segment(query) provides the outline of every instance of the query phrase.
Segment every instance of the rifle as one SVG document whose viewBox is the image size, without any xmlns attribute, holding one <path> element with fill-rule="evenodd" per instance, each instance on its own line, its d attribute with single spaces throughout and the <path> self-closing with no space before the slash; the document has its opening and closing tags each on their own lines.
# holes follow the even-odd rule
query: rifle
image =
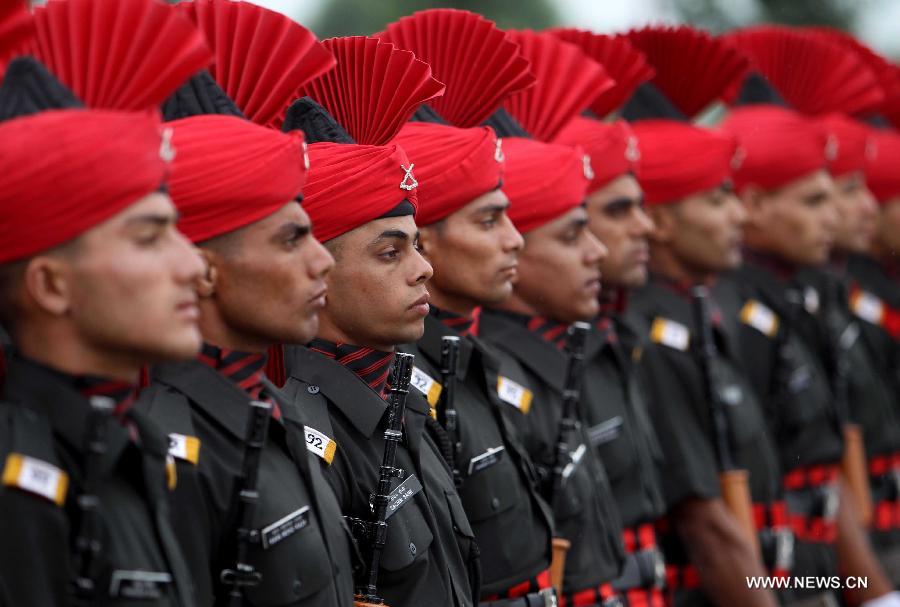
<svg viewBox="0 0 900 607">
<path fill-rule="evenodd" d="M 243 605 L 242 589 L 256 586 L 261 582 L 262 576 L 248 560 L 251 545 L 261 542 L 259 531 L 252 526 L 256 507 L 259 500 L 259 493 L 257 488 L 259 467 L 262 451 L 266 443 L 272 408 L 272 404 L 262 401 L 250 401 L 249 416 L 242 468 L 242 485 L 239 495 L 234 568 L 223 570 L 220 575 L 221 583 L 228 588 L 229 604 L 233 607 L 239 607 Z"/>
<path fill-rule="evenodd" d="M 844 440 L 844 448 L 841 464 L 841 469 L 855 502 L 857 513 L 863 526 L 868 527 L 871 522 L 873 514 L 872 498 L 862 428 L 850 419 L 850 387 L 849 383 L 850 367 L 849 352 L 859 336 L 859 327 L 853 322 L 845 324 L 836 306 L 845 299 L 839 283 L 835 280 L 827 280 L 829 291 L 826 297 L 826 313 L 825 322 L 829 348 L 831 352 L 833 372 L 832 386 L 835 400 L 835 408 Z M 847 325 L 841 330 L 843 324 Z"/>
<path fill-rule="evenodd" d="M 92 573 L 95 559 L 102 549 L 101 541 L 99 509 L 100 502 L 96 494 L 98 480 L 98 472 L 107 449 L 106 438 L 108 421 L 115 404 L 113 400 L 104 396 L 92 396 L 90 400 L 90 410 L 83 489 L 76 499 L 76 504 L 80 515 L 75 536 L 73 562 L 74 575 L 71 581 L 70 588 L 74 605 L 90 605 L 94 602 L 96 586 Z"/>
<path fill-rule="evenodd" d="M 758 555 L 762 555 L 754 519 L 748 481 L 748 472 L 738 466 L 735 460 L 729 432 L 730 426 L 726 409 L 727 404 L 722 401 L 719 387 L 719 377 L 716 371 L 719 355 L 714 340 L 708 302 L 709 298 L 709 290 L 706 286 L 698 285 L 691 289 L 694 316 L 697 327 L 697 352 L 704 384 L 704 390 L 709 406 L 715 453 L 720 470 L 719 481 L 724 502 L 746 533 Z"/>
<path fill-rule="evenodd" d="M 402 476 L 403 470 L 395 467 L 397 448 L 402 438 L 402 425 L 412 373 L 414 354 L 397 353 L 392 368 L 389 383 L 390 395 L 387 426 L 384 432 L 384 449 L 377 488 L 371 496 L 372 519 L 368 521 L 352 518 L 350 520 L 355 535 L 361 539 L 367 554 L 366 563 L 368 567 L 362 584 L 357 585 L 355 600 L 355 605 L 360 607 L 384 604 L 377 591 L 377 581 L 381 555 L 385 545 L 387 533 L 387 512 L 393 478 Z"/>
<path fill-rule="evenodd" d="M 553 506 L 553 511 L 557 510 L 556 505 L 561 498 L 565 482 L 573 472 L 575 464 L 572 457 L 572 444 L 579 426 L 579 417 L 578 408 L 580 400 L 580 388 L 584 370 L 584 351 L 586 338 L 591 326 L 585 322 L 575 322 L 569 327 L 566 348 L 567 360 L 562 399 L 561 414 L 559 423 L 554 464 L 546 497 Z M 562 595 L 566 555 L 571 543 L 563 537 L 553 537 L 552 542 L 551 579 L 558 595 Z"/>
<path fill-rule="evenodd" d="M 446 431 L 450 442 L 452 472 L 455 485 L 458 489 L 463 483 L 457 462 L 460 447 L 457 411 L 454 406 L 460 338 L 456 336 L 443 336 L 441 346 L 441 359 L 440 368 L 442 387 L 438 410 L 439 420 Z"/>
</svg>

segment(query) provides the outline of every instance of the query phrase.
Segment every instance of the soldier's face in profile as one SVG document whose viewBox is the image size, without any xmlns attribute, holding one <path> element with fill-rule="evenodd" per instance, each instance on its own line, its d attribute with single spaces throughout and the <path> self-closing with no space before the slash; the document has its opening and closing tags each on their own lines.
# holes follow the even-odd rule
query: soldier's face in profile
<svg viewBox="0 0 900 607">
<path fill-rule="evenodd" d="M 68 247 L 61 257 L 55 300 L 47 302 L 71 319 L 76 338 L 91 350 L 142 364 L 161 360 L 190 358 L 196 355 L 201 343 L 195 286 L 204 269 L 201 257 L 193 246 L 175 227 L 176 209 L 167 195 L 154 193 L 143 198 L 109 220 L 88 231 Z"/>
<path fill-rule="evenodd" d="M 749 217 L 749 223 L 765 248 L 791 263 L 799 265 L 821 265 L 827 261 L 834 242 L 838 219 L 833 181 L 823 169 L 797 180 L 773 192 L 745 192 L 744 197 Z"/>
<path fill-rule="evenodd" d="M 889 200 L 881 206 L 878 221 L 876 239 L 880 248 L 884 249 L 884 253 L 895 252 L 900 252 L 900 195 Z"/>
<path fill-rule="evenodd" d="M 322 314 L 322 335 L 338 341 L 390 351 L 397 345 L 418 340 L 424 334 L 424 318 L 429 312 L 429 295 L 425 284 L 432 274 L 432 268 L 418 250 L 418 230 L 412 215 L 374 220 L 327 243 L 337 262 L 328 277 L 329 292 L 327 304 Z"/>
<path fill-rule="evenodd" d="M 647 265 L 649 261 L 649 250 L 648 237 L 654 225 L 643 209 L 643 195 L 636 179 L 629 173 L 617 178 L 599 190 L 589 195 L 587 202 L 590 231 L 608 248 L 608 254 L 601 264 L 604 284 L 618 287 L 633 288 L 642 286 L 647 281 Z"/>
<path fill-rule="evenodd" d="M 835 240 L 835 247 L 845 252 L 862 253 L 868 251 L 875 233 L 878 214 L 878 206 L 873 196 L 866 185 L 865 178 L 862 172 L 858 171 L 834 179 L 835 189 L 835 204 L 839 219 L 836 225 Z"/>
<path fill-rule="evenodd" d="M 499 189 L 479 197 L 436 224 L 422 228 L 421 242 L 423 253 L 434 268 L 434 276 L 428 285 L 446 300 L 458 301 L 463 306 L 489 305 L 503 303 L 511 294 L 517 275 L 517 255 L 522 246 L 522 238 L 507 215 L 508 199 Z"/>
<path fill-rule="evenodd" d="M 242 342 L 264 348 L 274 343 L 305 343 L 315 336 L 318 326 L 318 314 L 324 306 L 327 291 L 325 277 L 334 264 L 333 258 L 313 236 L 308 214 L 293 200 L 274 213 L 223 237 L 218 244 L 203 246 L 214 274 L 213 292 L 208 295 L 228 327 L 242 338 Z"/>
<path fill-rule="evenodd" d="M 656 237 L 665 241 L 681 264 L 695 273 L 707 273 L 712 274 L 735 268 L 741 264 L 742 231 L 746 220 L 746 214 L 741 203 L 728 188 L 723 187 L 689 196 L 674 205 L 661 205 L 655 209 Z"/>
<path fill-rule="evenodd" d="M 525 234 L 525 245 L 519 256 L 520 276 L 514 292 L 540 314 L 566 323 L 591 319 L 599 313 L 600 264 L 607 254 L 607 250 L 588 228 L 588 213 L 583 207 L 577 207 L 560 217 Z"/>
</svg>

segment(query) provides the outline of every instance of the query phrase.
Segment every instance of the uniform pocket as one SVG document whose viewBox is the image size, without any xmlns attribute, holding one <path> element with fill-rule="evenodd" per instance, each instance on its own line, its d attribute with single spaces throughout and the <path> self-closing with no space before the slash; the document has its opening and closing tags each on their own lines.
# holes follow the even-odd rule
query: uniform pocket
<svg viewBox="0 0 900 607">
<path fill-rule="evenodd" d="M 271 606 L 290 604 L 312 596 L 327 586 L 332 578 L 332 565 L 325 546 L 325 540 L 312 508 L 305 506 L 263 526 L 260 530 L 264 543 L 254 548 L 252 559 L 262 576 L 262 581 L 258 586 L 246 590 L 247 596 L 254 605 Z"/>
<path fill-rule="evenodd" d="M 393 572 L 401 570 L 413 564 L 413 562 L 427 554 L 433 540 L 433 536 L 419 507 L 418 501 L 425 498 L 421 495 L 404 504 L 388 520 L 387 538 L 381 560 L 381 565 L 385 570 Z"/>
<path fill-rule="evenodd" d="M 631 472 L 636 465 L 633 444 L 634 439 L 630 433 L 630 428 L 626 427 L 627 421 L 624 416 L 618 415 L 588 428 L 587 433 L 589 439 L 600 459 L 603 462 L 610 479 L 616 480 Z"/>
<path fill-rule="evenodd" d="M 454 492 L 445 490 L 445 494 L 448 504 L 455 532 L 470 539 L 474 538 L 474 534 L 459 496 Z"/>
<path fill-rule="evenodd" d="M 465 507 L 469 522 L 478 523 L 498 515 L 514 507 L 518 501 L 522 498 L 517 480 L 517 472 L 507 453 L 503 455 L 496 463 L 471 475 L 466 478 L 460 491 L 460 496 Z"/>
</svg>

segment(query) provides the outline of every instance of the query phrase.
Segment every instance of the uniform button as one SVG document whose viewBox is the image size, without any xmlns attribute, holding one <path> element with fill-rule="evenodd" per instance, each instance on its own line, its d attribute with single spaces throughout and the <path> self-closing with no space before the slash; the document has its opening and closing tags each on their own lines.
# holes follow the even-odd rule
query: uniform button
<svg viewBox="0 0 900 607">
<path fill-rule="evenodd" d="M 313 394 L 318 394 L 320 390 L 319 386 L 315 385 L 309 385 L 307 388 L 308 393 Z"/>
<path fill-rule="evenodd" d="M 300 580 L 295 580 L 293 583 L 292 588 L 293 592 L 295 595 L 299 595 L 301 593 L 302 583 Z"/>
<path fill-rule="evenodd" d="M 491 500 L 491 506 L 493 510 L 497 510 L 500 506 L 500 502 L 499 498 L 496 497 Z"/>
<path fill-rule="evenodd" d="M 416 555 L 417 549 L 416 545 L 412 542 L 410 542 L 409 545 L 409 549 L 412 555 Z"/>
</svg>

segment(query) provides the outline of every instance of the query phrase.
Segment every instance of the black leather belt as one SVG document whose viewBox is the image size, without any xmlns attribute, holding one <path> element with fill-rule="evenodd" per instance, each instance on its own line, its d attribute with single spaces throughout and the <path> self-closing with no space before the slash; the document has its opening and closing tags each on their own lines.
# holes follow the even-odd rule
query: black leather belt
<svg viewBox="0 0 900 607">
<path fill-rule="evenodd" d="M 787 509 L 790 514 L 799 514 L 809 518 L 821 518 L 832 522 L 836 517 L 840 498 L 838 486 L 830 483 L 813 487 L 787 490 L 785 494 L 785 501 L 787 505 Z"/>
<path fill-rule="evenodd" d="M 521 597 L 482 602 L 479 603 L 479 607 L 558 607 L 558 602 L 555 589 L 549 588 L 535 593 L 530 593 Z"/>
</svg>

